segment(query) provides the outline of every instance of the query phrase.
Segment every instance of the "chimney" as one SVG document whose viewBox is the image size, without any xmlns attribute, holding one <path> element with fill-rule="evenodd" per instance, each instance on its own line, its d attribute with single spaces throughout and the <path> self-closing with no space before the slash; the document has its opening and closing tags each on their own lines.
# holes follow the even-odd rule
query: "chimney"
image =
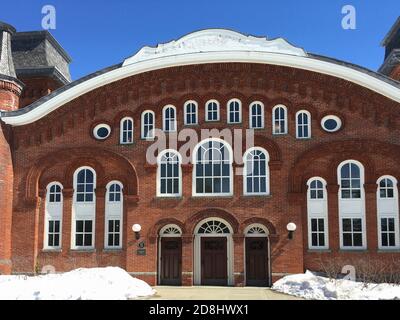
<svg viewBox="0 0 400 320">
<path fill-rule="evenodd" d="M 11 39 L 12 35 L 16 32 L 15 28 L 8 24 L 0 22 L 0 110 L 9 111 L 18 109 L 19 105 L 19 98 L 21 94 L 23 88 L 23 84 L 17 79 L 12 56 L 11 47 Z"/>
</svg>

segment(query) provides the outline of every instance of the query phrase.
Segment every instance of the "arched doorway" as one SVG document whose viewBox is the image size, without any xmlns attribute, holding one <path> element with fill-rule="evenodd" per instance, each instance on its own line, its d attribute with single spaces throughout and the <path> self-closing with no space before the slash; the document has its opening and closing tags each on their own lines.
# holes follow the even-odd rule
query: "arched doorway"
<svg viewBox="0 0 400 320">
<path fill-rule="evenodd" d="M 245 230 L 245 257 L 246 261 L 245 265 L 246 285 L 251 286 L 265 287 L 271 285 L 270 276 L 270 252 L 268 239 L 269 231 L 263 224 L 250 224 Z"/>
<path fill-rule="evenodd" d="M 225 220 L 218 218 L 208 218 L 200 222 L 195 229 L 194 256 L 194 285 L 211 285 L 220 286 L 233 285 L 233 244 L 232 237 L 233 231 L 231 226 Z"/>
<path fill-rule="evenodd" d="M 181 241 L 182 230 L 178 226 L 173 224 L 170 224 L 165 226 L 160 230 L 159 235 L 159 270 L 158 274 L 159 274 L 158 280 L 160 285 L 174 285 L 179 286 L 182 282 L 181 274 L 182 276 L 182 239 Z"/>
</svg>

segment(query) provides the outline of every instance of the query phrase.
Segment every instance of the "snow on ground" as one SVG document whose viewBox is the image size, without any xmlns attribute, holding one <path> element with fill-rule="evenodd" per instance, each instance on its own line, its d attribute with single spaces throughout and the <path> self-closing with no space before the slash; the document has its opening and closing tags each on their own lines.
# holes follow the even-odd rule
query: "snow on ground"
<svg viewBox="0 0 400 320">
<path fill-rule="evenodd" d="M 331 280 L 328 278 L 317 276 L 308 271 L 304 274 L 300 274 L 287 276 L 275 282 L 272 289 L 276 291 L 308 299 L 321 300 L 380 300 L 382 299 L 387 300 L 400 299 L 400 285 L 384 284 L 367 284 L 346 280 Z"/>
<path fill-rule="evenodd" d="M 107 267 L 105 268 L 81 268 L 66 273 L 42 275 L 33 277 L 23 276 L 0 276 L 0 300 L 123 300 L 154 295 L 155 291 L 144 281 L 134 278 L 121 268 L 115 267 Z"/>
</svg>

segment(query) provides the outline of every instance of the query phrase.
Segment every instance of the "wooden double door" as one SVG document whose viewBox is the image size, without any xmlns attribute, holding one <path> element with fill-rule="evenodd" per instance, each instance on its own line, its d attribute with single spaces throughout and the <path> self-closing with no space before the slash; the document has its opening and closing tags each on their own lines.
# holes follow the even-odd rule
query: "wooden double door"
<svg viewBox="0 0 400 320">
<path fill-rule="evenodd" d="M 270 285 L 269 268 L 269 254 L 268 237 L 249 237 L 245 239 L 246 262 L 246 286 L 256 286 L 265 287 Z"/>
<path fill-rule="evenodd" d="M 160 258 L 160 285 L 174 285 L 179 286 L 182 284 L 182 280 L 181 276 L 182 272 L 182 243 L 181 238 L 171 238 L 167 237 L 161 238 L 160 249 L 161 249 Z"/>
</svg>

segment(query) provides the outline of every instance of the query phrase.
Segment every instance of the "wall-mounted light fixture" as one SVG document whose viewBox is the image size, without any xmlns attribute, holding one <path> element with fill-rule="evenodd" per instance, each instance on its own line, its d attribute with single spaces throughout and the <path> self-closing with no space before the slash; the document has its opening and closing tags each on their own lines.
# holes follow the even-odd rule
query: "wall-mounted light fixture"
<svg viewBox="0 0 400 320">
<path fill-rule="evenodd" d="M 297 228 L 296 224 L 291 222 L 292 223 L 288 223 L 287 225 L 287 229 L 289 233 L 288 236 L 289 239 L 293 239 L 294 230 L 295 232 Z"/>
<path fill-rule="evenodd" d="M 140 237 L 141 225 L 139 224 L 135 224 L 132 226 L 132 230 L 135 234 L 135 236 L 136 240 L 140 239 Z"/>
</svg>

